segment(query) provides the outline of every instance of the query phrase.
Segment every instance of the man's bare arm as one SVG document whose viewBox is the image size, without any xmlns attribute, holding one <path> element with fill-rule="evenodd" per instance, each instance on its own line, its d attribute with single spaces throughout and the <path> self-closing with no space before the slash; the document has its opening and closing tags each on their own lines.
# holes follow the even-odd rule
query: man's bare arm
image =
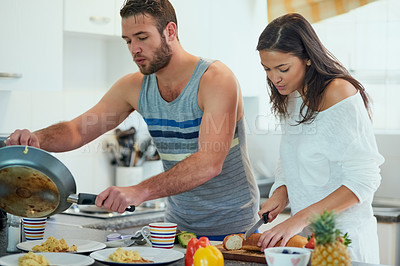
<svg viewBox="0 0 400 266">
<path fill-rule="evenodd" d="M 199 102 L 204 112 L 200 128 L 199 137 L 199 151 L 180 162 L 167 171 L 150 178 L 135 186 L 125 187 L 110 187 L 98 195 L 96 202 L 96 206 L 103 206 L 108 209 L 115 211 L 123 212 L 128 205 L 138 205 L 145 201 L 181 193 L 192 189 L 206 182 L 220 173 L 225 159 L 230 149 L 232 142 L 236 125 L 239 96 L 239 89 L 238 84 L 233 74 L 226 67 L 213 74 L 211 67 L 211 73 L 206 72 L 200 85 Z"/>
<path fill-rule="evenodd" d="M 119 80 L 104 96 L 97 104 L 85 113 L 70 121 L 59 123 L 34 132 L 33 133 L 28 130 L 17 130 L 8 137 L 6 145 L 26 145 L 38 147 L 45 150 L 55 152 L 69 151 L 80 147 L 88 143 L 108 131 L 114 128 L 118 125 L 136 108 L 139 92 L 141 80 L 141 76 L 136 73 L 128 75 Z"/>
</svg>

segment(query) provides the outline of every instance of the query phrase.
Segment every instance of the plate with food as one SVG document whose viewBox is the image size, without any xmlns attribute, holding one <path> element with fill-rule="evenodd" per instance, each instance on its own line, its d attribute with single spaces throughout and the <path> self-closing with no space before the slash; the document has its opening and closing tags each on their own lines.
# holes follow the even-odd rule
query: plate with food
<svg viewBox="0 0 400 266">
<path fill-rule="evenodd" d="M 94 263 L 94 259 L 90 257 L 78 254 L 62 253 L 39 253 L 27 252 L 29 253 L 24 253 L 8 255 L 0 258 L 0 265 L 8 266 L 23 265 L 21 266 L 28 265 L 34 265 L 28 263 L 34 261 L 40 265 L 49 265 L 72 266 L 82 266 L 91 265 Z"/>
<path fill-rule="evenodd" d="M 65 239 L 63 238 L 59 240 L 53 237 L 50 237 L 45 240 L 41 240 L 27 241 L 17 244 L 17 248 L 24 251 L 43 252 L 68 253 L 87 253 L 102 249 L 107 246 L 103 243 L 95 241 L 80 239 Z"/>
<path fill-rule="evenodd" d="M 109 248 L 101 250 L 96 251 L 91 253 L 90 257 L 100 262 L 110 265 L 139 265 L 143 264 L 150 265 L 161 265 L 170 263 L 184 258 L 184 254 L 182 252 L 171 249 L 166 249 L 146 247 L 125 247 L 123 248 Z"/>
</svg>

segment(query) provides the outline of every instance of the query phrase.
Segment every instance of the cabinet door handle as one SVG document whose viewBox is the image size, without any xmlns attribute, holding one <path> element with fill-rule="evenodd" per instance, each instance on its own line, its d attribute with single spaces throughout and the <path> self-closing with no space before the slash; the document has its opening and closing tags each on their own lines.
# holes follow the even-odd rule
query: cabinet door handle
<svg viewBox="0 0 400 266">
<path fill-rule="evenodd" d="M 12 78 L 16 79 L 18 78 L 22 78 L 22 74 L 20 73 L 14 73 L 0 72 L 0 78 Z"/>
<path fill-rule="evenodd" d="M 97 23 L 101 23 L 106 24 L 110 22 L 112 20 L 108 17 L 98 16 L 92 16 L 88 19 L 91 21 Z"/>
</svg>

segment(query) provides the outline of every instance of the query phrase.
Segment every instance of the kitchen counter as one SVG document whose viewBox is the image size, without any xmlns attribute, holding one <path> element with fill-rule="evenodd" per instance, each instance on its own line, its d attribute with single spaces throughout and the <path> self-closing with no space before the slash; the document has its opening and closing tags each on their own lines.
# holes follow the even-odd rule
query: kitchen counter
<svg viewBox="0 0 400 266">
<path fill-rule="evenodd" d="M 400 211 L 375 211 L 374 209 L 374 215 L 376 218 L 378 222 L 387 223 L 400 223 Z"/>
<path fill-rule="evenodd" d="M 53 236 L 59 239 L 68 236 L 68 238 L 83 238 L 95 241 L 104 242 L 107 235 L 115 231 L 90 228 L 88 227 L 101 227 L 106 223 L 115 224 L 119 223 L 118 219 L 127 219 L 129 217 L 104 220 L 105 219 L 88 218 L 60 214 L 50 217 L 46 226 L 45 237 Z M 135 217 L 135 221 L 130 221 L 129 223 L 132 227 L 119 230 L 116 231 L 123 234 L 128 234 L 140 229 L 145 224 L 155 221 L 159 221 L 164 216 L 156 215 L 143 215 L 143 217 Z M 0 230 L 0 256 L 11 254 L 6 251 L 7 241 L 5 234 L 5 229 Z M 227 261 L 224 262 L 226 266 L 244 265 L 244 262 L 232 261 Z M 184 265 L 184 258 L 168 265 L 175 266 L 180 266 Z M 253 266 L 264 265 L 258 263 L 245 263 L 245 265 Z M 96 261 L 93 265 L 96 266 L 103 266 L 104 264 Z M 121 221 L 127 223 L 127 221 Z M 89 255 L 88 253 L 83 255 Z"/>
<path fill-rule="evenodd" d="M 163 219 L 163 213 L 157 213 L 155 214 L 145 214 L 141 216 L 137 216 L 133 219 L 128 217 L 111 219 L 100 219 L 83 217 L 79 217 L 62 214 L 55 215 L 49 218 L 46 226 L 45 237 L 53 236 L 59 239 L 68 236 L 68 238 L 83 238 L 95 241 L 104 242 L 108 234 L 116 231 L 122 234 L 131 234 L 137 231 L 144 225 L 150 222 L 159 221 Z M 11 254 L 6 251 L 7 243 L 5 228 L 0 231 L 0 256 Z M 265 264 L 226 260 L 224 265 L 229 266 L 241 265 L 254 266 L 265 265 Z M 180 266 L 184 265 L 184 258 L 178 261 L 170 264 L 172 266 Z M 360 263 L 354 262 L 353 266 L 379 266 L 377 265 Z M 110 228 L 117 228 L 122 224 L 130 226 L 127 228 L 119 229 L 115 230 Z M 93 265 L 96 266 L 103 266 L 104 264 L 96 261 Z M 108 223 L 108 229 L 98 229 L 101 228 L 106 228 Z"/>
<path fill-rule="evenodd" d="M 400 223 L 400 207 L 382 207 L 378 205 L 379 207 L 373 207 L 374 214 L 375 218 L 376 216 L 377 222 L 388 223 Z M 290 206 L 284 209 L 283 213 L 290 214 Z M 266 198 L 261 198 L 259 203 L 262 203 L 268 199 Z M 373 205 L 374 206 L 374 202 Z"/>
</svg>

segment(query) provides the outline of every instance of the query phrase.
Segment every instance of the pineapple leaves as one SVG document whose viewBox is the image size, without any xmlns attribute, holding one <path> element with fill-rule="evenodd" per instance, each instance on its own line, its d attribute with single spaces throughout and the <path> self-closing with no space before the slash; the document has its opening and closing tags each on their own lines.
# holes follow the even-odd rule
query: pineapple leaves
<svg viewBox="0 0 400 266">
<path fill-rule="evenodd" d="M 322 214 L 316 215 L 311 221 L 310 227 L 314 233 L 315 239 L 317 245 L 323 245 L 333 243 L 338 240 L 342 242 L 343 244 L 347 246 L 351 243 L 351 239 L 349 238 L 347 232 L 343 237 L 340 230 L 336 228 L 336 218 L 337 216 L 334 211 L 327 211 L 325 210 Z"/>
</svg>

